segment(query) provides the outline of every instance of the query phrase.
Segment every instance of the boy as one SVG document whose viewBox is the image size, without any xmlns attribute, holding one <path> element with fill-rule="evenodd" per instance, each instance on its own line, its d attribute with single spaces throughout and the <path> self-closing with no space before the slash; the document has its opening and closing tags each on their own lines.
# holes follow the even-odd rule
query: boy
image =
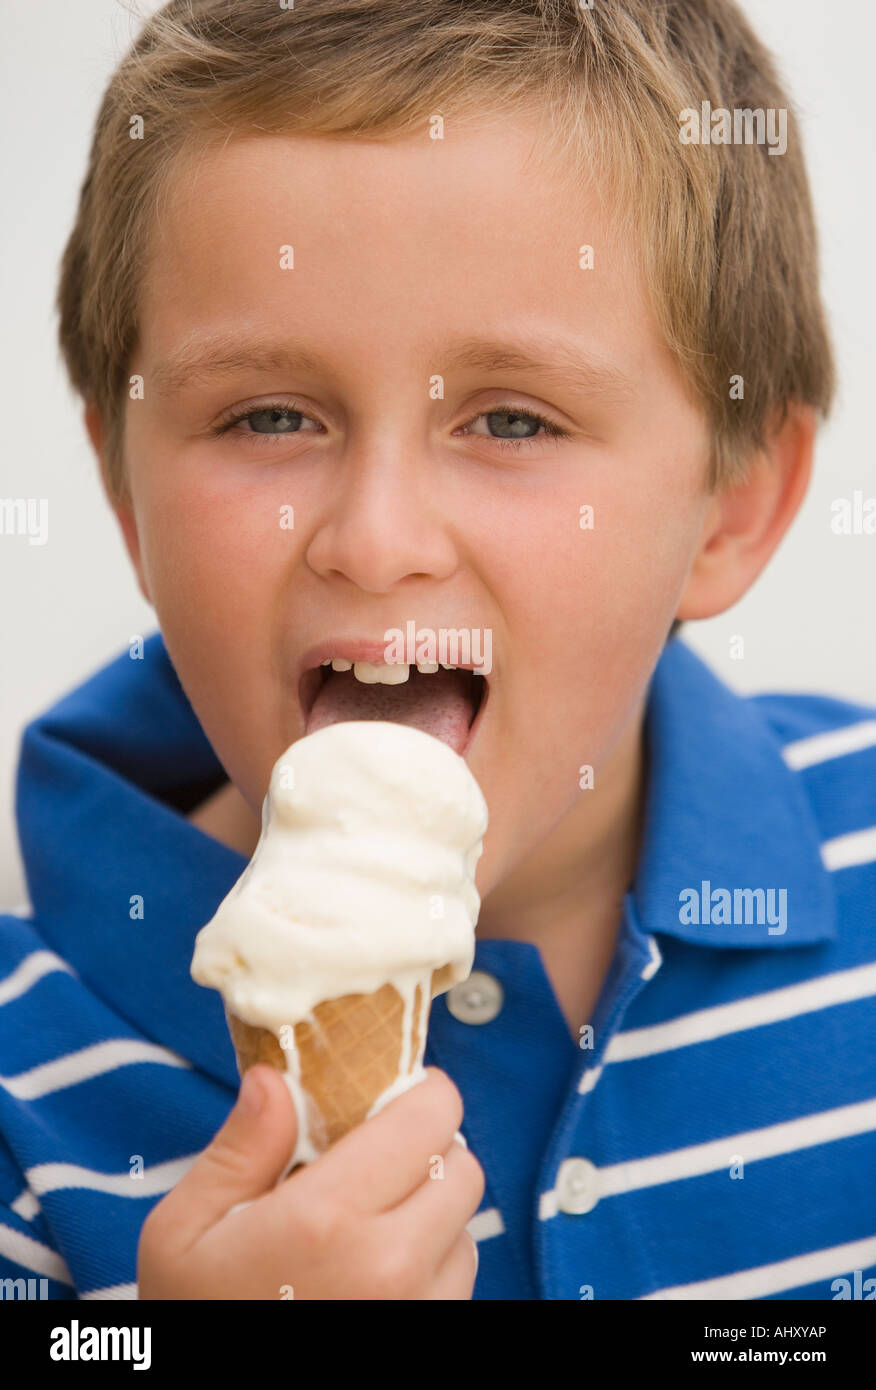
<svg viewBox="0 0 876 1390">
<path fill-rule="evenodd" d="M 693 111 L 788 111 L 770 59 L 731 0 L 475 3 L 275 4 L 172 3 L 151 21 L 108 87 L 58 293 L 64 355 L 136 573 L 161 627 L 25 731 L 18 815 L 34 918 L 3 921 L 0 1242 L 3 1275 L 47 1277 L 51 1297 L 572 1299 L 835 1297 L 876 1271 L 876 1067 L 873 1063 L 876 725 L 872 711 L 816 696 L 737 698 L 674 635 L 674 623 L 722 613 L 745 593 L 772 556 L 807 490 L 816 424 L 833 399 L 833 364 L 817 287 L 815 230 L 796 122 L 787 120 L 787 147 L 691 137 Z M 279 1186 L 298 1123 L 281 1077 L 264 1066 L 249 1072 L 240 1097 L 220 999 L 189 979 L 192 940 L 253 854 L 271 764 L 307 727 L 305 677 L 325 660 L 379 662 L 383 635 L 408 623 L 492 633 L 486 703 L 462 750 L 489 803 L 475 974 L 433 1005 L 425 1080 Z M 462 698 L 452 675 L 435 684 L 433 700 Z M 356 669 L 332 674 L 357 699 Z"/>
</svg>

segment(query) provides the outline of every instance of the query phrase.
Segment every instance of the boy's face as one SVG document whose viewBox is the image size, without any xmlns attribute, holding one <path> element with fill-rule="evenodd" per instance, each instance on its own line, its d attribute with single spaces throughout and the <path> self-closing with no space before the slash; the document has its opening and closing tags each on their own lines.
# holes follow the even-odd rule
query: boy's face
<svg viewBox="0 0 876 1390">
<path fill-rule="evenodd" d="M 613 245 L 611 213 L 591 196 L 571 199 L 556 166 L 524 163 L 541 152 L 539 125 L 521 119 L 476 129 L 448 123 L 443 141 L 420 136 L 384 143 L 279 137 L 232 141 L 177 178 L 143 280 L 140 341 L 129 371 L 144 376 L 144 398 L 127 405 L 126 455 L 133 514 L 119 517 L 178 674 L 216 753 L 254 811 L 259 809 L 274 761 L 306 729 L 298 691 L 301 658 L 324 639 L 381 638 L 389 627 L 491 629 L 492 657 L 487 704 L 465 756 L 487 799 L 491 821 L 477 884 L 484 895 L 576 807 L 584 827 L 594 792 L 579 790 L 580 766 L 593 765 L 597 792 L 638 734 L 643 693 L 681 598 L 706 515 L 706 426 L 661 343 L 628 247 Z M 235 365 L 160 391 L 158 369 L 211 335 L 225 335 L 234 351 L 305 352 L 322 365 Z M 526 353 L 543 365 L 453 365 L 454 353 L 474 340 L 494 343 L 493 354 Z M 272 426 L 264 413 L 214 434 L 233 409 L 284 412 Z M 527 412 L 545 416 L 568 436 L 553 438 Z M 611 384 L 588 372 L 588 362 L 618 374 Z M 583 246 L 594 247 L 594 269 L 579 265 Z M 582 507 L 592 507 L 592 526 L 580 526 Z"/>
</svg>

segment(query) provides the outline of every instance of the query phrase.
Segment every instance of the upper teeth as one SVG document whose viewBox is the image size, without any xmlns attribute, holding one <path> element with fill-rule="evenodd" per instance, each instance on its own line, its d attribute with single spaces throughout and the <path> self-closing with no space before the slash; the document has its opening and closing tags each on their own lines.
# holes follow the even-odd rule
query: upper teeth
<svg viewBox="0 0 876 1390">
<path fill-rule="evenodd" d="M 407 663 L 388 664 L 363 661 L 352 662 L 344 658 L 329 658 L 320 663 L 324 666 L 330 665 L 334 671 L 342 672 L 352 670 L 355 678 L 365 684 L 381 683 L 391 685 L 402 683 L 408 680 L 411 667 Z M 423 674 L 430 674 L 438 671 L 439 665 L 445 669 L 456 669 L 447 663 L 429 662 L 417 662 L 416 669 Z"/>
<path fill-rule="evenodd" d="M 410 671 L 409 664 L 375 664 L 362 661 L 352 664 L 353 675 L 358 681 L 371 684 L 380 683 L 391 685 L 402 683 L 408 680 Z M 351 663 L 344 661 L 340 663 L 342 669 L 350 669 Z M 332 665 L 333 669 L 338 669 L 338 664 L 333 660 Z"/>
</svg>

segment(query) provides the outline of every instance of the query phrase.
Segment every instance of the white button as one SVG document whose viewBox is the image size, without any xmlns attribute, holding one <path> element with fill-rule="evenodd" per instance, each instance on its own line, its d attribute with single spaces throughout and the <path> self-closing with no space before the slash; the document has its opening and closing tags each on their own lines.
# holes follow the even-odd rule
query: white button
<svg viewBox="0 0 876 1390">
<path fill-rule="evenodd" d="M 495 1018 L 502 1008 L 503 1000 L 502 986 L 496 978 L 484 971 L 473 971 L 466 980 L 454 985 L 446 994 L 447 1006 L 452 1015 L 460 1021 L 470 1024 L 484 1024 Z"/>
<path fill-rule="evenodd" d="M 583 1214 L 593 1209 L 600 1199 L 599 1184 L 599 1172 L 592 1162 L 583 1158 L 573 1158 L 564 1161 L 559 1168 L 555 1190 L 557 1205 L 560 1210 L 569 1214 Z"/>
</svg>

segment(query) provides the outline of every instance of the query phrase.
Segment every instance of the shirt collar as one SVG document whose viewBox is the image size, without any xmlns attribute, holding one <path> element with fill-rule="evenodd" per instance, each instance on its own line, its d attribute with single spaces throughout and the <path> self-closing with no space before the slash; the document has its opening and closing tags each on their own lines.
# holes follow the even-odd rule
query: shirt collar
<svg viewBox="0 0 876 1390">
<path fill-rule="evenodd" d="M 39 933 L 75 970 L 90 990 L 145 1035 L 181 1055 L 228 1087 L 237 1087 L 237 1070 L 219 993 L 196 984 L 188 973 L 196 935 L 244 869 L 246 860 L 191 825 L 184 816 L 225 779 L 221 767 L 179 683 L 159 633 L 144 642 L 141 659 L 120 656 L 26 727 L 17 776 L 17 817 L 27 883 Z"/>
<path fill-rule="evenodd" d="M 832 881 L 822 861 L 818 829 L 800 778 L 783 761 L 781 745 L 757 702 L 732 692 L 689 647 L 675 639 L 665 647 L 651 679 L 645 723 L 647 781 L 642 845 L 631 893 L 639 923 L 645 933 L 660 932 L 704 946 L 783 947 L 828 940 L 836 935 L 836 906 Z M 747 913 L 744 897 L 733 906 L 734 890 L 763 890 L 767 913 L 757 921 L 757 898 Z M 785 932 L 769 930 L 768 916 L 779 917 L 779 890 L 786 890 Z M 729 890 L 732 921 L 724 921 L 719 890 Z M 700 920 L 680 920 L 680 895 L 685 893 L 686 915 Z"/>
</svg>

